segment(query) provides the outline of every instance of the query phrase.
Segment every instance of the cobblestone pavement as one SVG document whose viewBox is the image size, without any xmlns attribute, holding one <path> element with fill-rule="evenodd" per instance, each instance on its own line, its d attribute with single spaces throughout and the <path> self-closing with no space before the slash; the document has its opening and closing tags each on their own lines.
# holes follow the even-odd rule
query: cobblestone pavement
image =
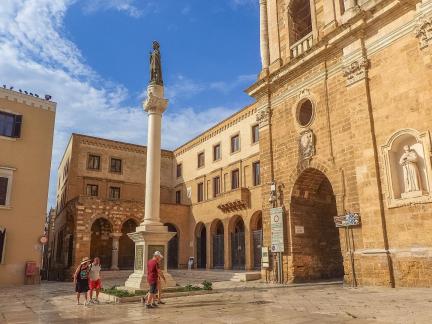
<svg viewBox="0 0 432 324">
<path fill-rule="evenodd" d="M 88 307 L 75 304 L 71 283 L 48 283 L 38 286 L 29 286 L 1 289 L 0 300 L 0 323 L 141 323 L 145 322 L 162 323 L 332 323 L 432 323 L 432 289 L 414 289 L 344 288 L 339 285 L 319 285 L 295 287 L 269 288 L 263 283 L 246 284 L 232 290 L 222 290 L 213 294 L 189 297 L 167 299 L 167 304 L 157 309 L 147 310 L 140 304 L 112 304 L 104 302 Z"/>
</svg>

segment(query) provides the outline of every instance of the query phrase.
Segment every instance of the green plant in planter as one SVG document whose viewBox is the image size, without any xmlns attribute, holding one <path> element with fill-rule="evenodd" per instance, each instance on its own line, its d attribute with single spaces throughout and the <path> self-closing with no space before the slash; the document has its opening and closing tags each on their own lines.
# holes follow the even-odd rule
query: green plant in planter
<svg viewBox="0 0 432 324">
<path fill-rule="evenodd" d="M 214 289 L 212 287 L 212 282 L 206 280 L 202 282 L 203 288 L 205 290 L 210 290 Z"/>
<path fill-rule="evenodd" d="M 185 286 L 185 290 L 188 291 L 194 291 L 201 290 L 202 288 L 198 286 L 189 284 Z"/>
</svg>

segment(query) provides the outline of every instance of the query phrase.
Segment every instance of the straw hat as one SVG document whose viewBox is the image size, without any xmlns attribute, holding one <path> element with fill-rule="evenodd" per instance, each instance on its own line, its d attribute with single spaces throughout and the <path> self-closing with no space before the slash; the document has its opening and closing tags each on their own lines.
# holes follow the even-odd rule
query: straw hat
<svg viewBox="0 0 432 324">
<path fill-rule="evenodd" d="M 91 262 L 91 259 L 87 257 L 84 257 L 81 262 L 80 264 L 82 264 L 80 265 L 84 264 L 88 262 Z"/>
</svg>

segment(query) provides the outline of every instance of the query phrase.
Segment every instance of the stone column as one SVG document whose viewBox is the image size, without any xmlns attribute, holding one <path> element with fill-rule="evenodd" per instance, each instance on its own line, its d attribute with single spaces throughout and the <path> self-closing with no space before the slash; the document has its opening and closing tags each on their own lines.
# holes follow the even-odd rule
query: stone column
<svg viewBox="0 0 432 324">
<path fill-rule="evenodd" d="M 269 46 L 268 24 L 267 5 L 267 0 L 260 0 L 260 47 L 261 51 L 262 69 L 266 69 L 268 68 L 270 63 Z"/>
<path fill-rule="evenodd" d="M 163 230 L 160 220 L 160 180 L 161 158 L 161 128 L 162 114 L 166 109 L 168 104 L 168 100 L 164 98 L 164 86 L 152 84 L 148 86 L 148 95 L 147 99 L 144 103 L 144 109 L 148 114 L 148 137 L 147 154 L 146 177 L 145 209 L 144 220 L 141 226 L 147 229 Z"/>
<path fill-rule="evenodd" d="M 112 255 L 111 270 L 117 271 L 119 270 L 118 266 L 119 246 L 119 239 L 122 235 L 122 233 L 113 233 L 111 234 L 112 240 Z"/>
</svg>

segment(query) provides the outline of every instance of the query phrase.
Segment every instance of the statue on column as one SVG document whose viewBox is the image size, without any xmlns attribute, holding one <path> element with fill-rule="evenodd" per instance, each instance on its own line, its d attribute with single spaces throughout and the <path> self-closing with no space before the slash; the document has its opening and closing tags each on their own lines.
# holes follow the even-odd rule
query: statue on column
<svg viewBox="0 0 432 324">
<path fill-rule="evenodd" d="M 150 84 L 161 85 L 162 87 L 163 83 L 162 72 L 161 61 L 160 46 L 158 42 L 157 41 L 153 41 L 153 52 L 150 52 Z"/>
<path fill-rule="evenodd" d="M 400 159 L 399 164 L 403 167 L 404 187 L 404 192 L 407 193 L 421 190 L 420 176 L 419 171 L 417 164 L 418 160 L 418 156 L 416 152 L 409 147 L 411 146 L 405 145 L 404 148 L 404 152 Z"/>
</svg>

